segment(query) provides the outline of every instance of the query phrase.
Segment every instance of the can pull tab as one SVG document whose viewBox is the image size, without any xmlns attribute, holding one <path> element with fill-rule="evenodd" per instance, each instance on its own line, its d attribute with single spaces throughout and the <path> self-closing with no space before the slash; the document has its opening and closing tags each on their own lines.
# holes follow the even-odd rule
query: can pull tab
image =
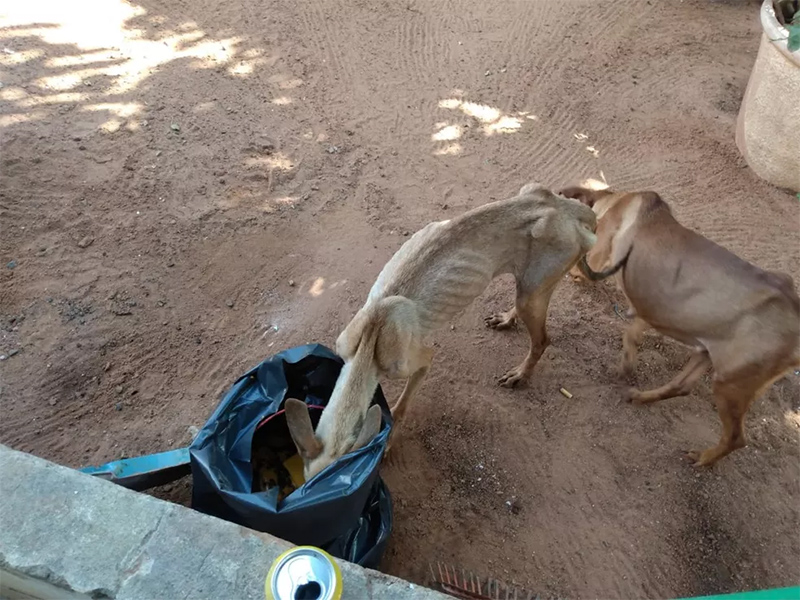
<svg viewBox="0 0 800 600">
<path fill-rule="evenodd" d="M 341 600 L 342 592 L 342 577 L 339 567 L 331 556 L 319 548 L 308 546 L 299 546 L 286 551 L 276 559 L 268 573 L 265 585 L 266 600 Z"/>
<path fill-rule="evenodd" d="M 320 600 L 322 593 L 322 587 L 315 581 L 311 581 L 306 583 L 299 585 L 295 591 L 294 596 L 294 600 Z"/>
</svg>

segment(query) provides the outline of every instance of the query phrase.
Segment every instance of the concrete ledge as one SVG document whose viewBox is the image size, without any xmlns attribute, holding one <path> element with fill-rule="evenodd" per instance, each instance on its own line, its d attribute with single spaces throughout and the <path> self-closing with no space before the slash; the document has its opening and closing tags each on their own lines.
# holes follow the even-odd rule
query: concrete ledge
<svg viewBox="0 0 800 600">
<path fill-rule="evenodd" d="M 159 599 L 264 599 L 264 578 L 273 560 L 291 545 L 283 540 L 144 495 L 0 445 L 0 597 L 11 599 L 79 598 L 148 600 Z M 345 598 L 357 600 L 445 600 L 449 596 L 340 560 Z"/>
</svg>

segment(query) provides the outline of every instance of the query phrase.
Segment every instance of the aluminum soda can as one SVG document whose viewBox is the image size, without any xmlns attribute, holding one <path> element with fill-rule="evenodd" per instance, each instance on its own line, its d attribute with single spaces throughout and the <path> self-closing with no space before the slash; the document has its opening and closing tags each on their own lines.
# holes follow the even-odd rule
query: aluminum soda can
<svg viewBox="0 0 800 600">
<path fill-rule="evenodd" d="M 340 600 L 342 593 L 342 582 L 341 571 L 332 557 L 321 549 L 311 546 L 299 546 L 283 552 L 273 563 L 268 573 L 265 584 L 266 600 Z"/>
</svg>

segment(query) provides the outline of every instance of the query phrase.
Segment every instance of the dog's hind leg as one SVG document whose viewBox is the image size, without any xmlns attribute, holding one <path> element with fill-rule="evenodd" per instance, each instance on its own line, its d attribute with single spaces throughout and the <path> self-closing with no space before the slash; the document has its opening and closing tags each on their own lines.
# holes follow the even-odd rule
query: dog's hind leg
<svg viewBox="0 0 800 600">
<path fill-rule="evenodd" d="M 485 323 L 488 327 L 499 330 L 510 328 L 516 323 L 517 313 L 516 307 L 512 307 L 511 309 L 505 312 L 498 313 L 485 318 Z"/>
<path fill-rule="evenodd" d="M 714 398 L 723 428 L 721 438 L 717 445 L 702 451 L 693 451 L 687 452 L 687 457 L 694 461 L 695 467 L 710 466 L 723 457 L 735 450 L 744 447 L 746 443 L 744 428 L 744 418 L 751 404 L 762 387 L 760 378 L 755 381 L 751 377 L 745 380 L 715 381 L 714 386 Z"/>
<path fill-rule="evenodd" d="M 723 377 L 716 375 L 713 388 L 714 399 L 723 427 L 721 438 L 717 445 L 702 451 L 687 451 L 687 457 L 694 461 L 696 467 L 709 466 L 733 451 L 746 445 L 744 426 L 744 419 L 753 401 L 786 372 L 798 365 L 797 358 L 787 359 L 771 362 L 768 357 L 760 356 L 758 365 L 750 365 L 733 374 Z"/>
<path fill-rule="evenodd" d="M 555 283 L 537 290 L 532 294 L 525 294 L 519 283 L 517 292 L 516 309 L 517 316 L 524 322 L 530 336 L 530 348 L 528 354 L 522 363 L 499 378 L 499 384 L 504 387 L 514 387 L 521 381 L 528 379 L 544 351 L 549 344 L 549 338 L 546 331 L 546 321 L 549 302 L 556 285 Z"/>
<path fill-rule="evenodd" d="M 635 404 L 646 404 L 669 398 L 688 395 L 701 376 L 708 370 L 712 363 L 707 352 L 703 350 L 694 352 L 685 366 L 670 382 L 658 388 L 644 392 L 634 389 L 630 390 L 629 395 L 631 401 Z"/>
</svg>

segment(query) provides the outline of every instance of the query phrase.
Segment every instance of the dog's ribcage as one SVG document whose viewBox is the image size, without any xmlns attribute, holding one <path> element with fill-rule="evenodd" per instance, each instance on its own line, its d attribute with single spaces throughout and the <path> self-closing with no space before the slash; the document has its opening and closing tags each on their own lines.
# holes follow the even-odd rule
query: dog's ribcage
<svg viewBox="0 0 800 600">
<path fill-rule="evenodd" d="M 467 244 L 448 244 L 447 238 L 439 235 L 449 221 L 429 224 L 409 239 L 388 262 L 378 277 L 369 294 L 367 304 L 388 296 L 405 296 L 416 303 L 421 329 L 430 331 L 441 327 L 469 306 L 472 301 L 484 291 L 495 275 L 496 262 L 489 249 L 473 249 Z M 430 243 L 435 235 L 437 243 Z"/>
</svg>

